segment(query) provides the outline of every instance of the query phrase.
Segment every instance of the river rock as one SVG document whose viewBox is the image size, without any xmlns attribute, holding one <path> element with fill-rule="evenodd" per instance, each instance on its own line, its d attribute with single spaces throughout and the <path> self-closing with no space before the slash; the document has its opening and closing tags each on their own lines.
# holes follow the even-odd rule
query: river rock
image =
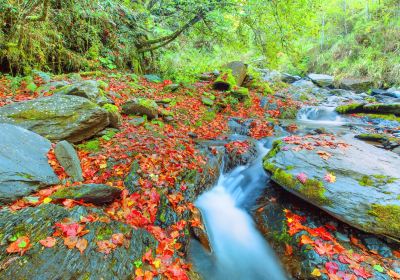
<svg viewBox="0 0 400 280">
<path fill-rule="evenodd" d="M 112 103 L 113 101 L 107 98 L 104 93 L 100 88 L 100 86 L 98 82 L 94 80 L 87 80 L 78 82 L 68 85 L 61 87 L 54 91 L 54 94 L 69 95 L 84 97 L 101 106 L 108 103 Z"/>
<path fill-rule="evenodd" d="M 35 280 L 44 279 L 122 279 L 127 280 L 135 277 L 135 268 L 134 261 L 140 260 L 149 247 L 153 248 L 157 247 L 157 242 L 151 234 L 143 229 L 134 229 L 130 226 L 117 221 L 105 222 L 98 221 L 84 224 L 88 233 L 83 236 L 89 244 L 82 254 L 76 249 L 68 249 L 61 238 L 57 237 L 57 244 L 51 248 L 45 248 L 38 241 L 54 234 L 54 224 L 66 218 L 79 222 L 81 216 L 85 217 L 91 213 L 103 217 L 107 216 L 101 210 L 93 208 L 88 209 L 80 206 L 69 210 L 54 204 L 43 204 L 37 207 L 29 207 L 16 212 L 5 209 L 0 210 L 0 268 L 0 279 L 31 279 Z M 29 236 L 32 247 L 22 256 L 7 253 L 6 249 L 9 245 L 9 239 L 17 234 L 23 236 Z M 109 240 L 114 233 L 123 233 L 126 239 L 126 246 L 118 246 L 107 255 L 99 251 L 98 242 L 104 240 Z"/>
<path fill-rule="evenodd" d="M 78 96 L 60 95 L 40 98 L 33 100 L 15 103 L 0 108 L 0 122 L 14 124 L 35 132 L 45 137 L 50 140 L 66 140 L 73 143 L 76 143 L 91 137 L 108 126 L 109 122 L 108 112 L 89 100 Z"/>
<path fill-rule="evenodd" d="M 60 181 L 48 163 L 47 154 L 50 149 L 51 145 L 50 141 L 34 133 L 23 128 L 7 124 L 0 124 L 0 204 L 11 202 L 21 197 L 26 196 L 47 186 L 56 184 Z"/>
<path fill-rule="evenodd" d="M 339 81 L 339 88 L 345 89 L 348 90 L 352 90 L 358 92 L 365 92 L 369 90 L 373 85 L 373 81 L 367 78 L 346 78 Z"/>
<path fill-rule="evenodd" d="M 328 87 L 332 85 L 334 80 L 334 77 L 329 75 L 312 73 L 307 76 L 312 80 L 312 82 L 321 87 Z"/>
<path fill-rule="evenodd" d="M 400 181 L 398 169 L 400 165 L 400 157 L 393 153 L 380 149 L 361 141 L 355 140 L 353 134 L 332 140 L 331 136 L 319 136 L 316 140 L 304 139 L 298 139 L 298 143 L 310 142 L 316 148 L 312 150 L 304 149 L 297 151 L 293 150 L 294 144 L 276 142 L 273 148 L 264 160 L 264 168 L 273 174 L 271 179 L 288 191 L 324 210 L 339 219 L 357 228 L 371 233 L 384 235 L 398 239 L 400 238 L 400 202 L 398 198 L 400 194 Z M 351 145 L 346 148 L 328 148 L 333 142 Z M 328 184 L 325 177 L 329 172 L 337 178 Z M 328 159 L 322 158 L 317 151 Z"/>
<path fill-rule="evenodd" d="M 128 101 L 122 105 L 122 113 L 128 115 L 137 115 L 141 116 L 146 115 L 148 119 L 153 119 L 158 117 L 159 115 L 159 111 L 157 103 L 153 100 L 144 98 L 135 98 L 133 99 Z"/>
<path fill-rule="evenodd" d="M 54 193 L 51 197 L 54 199 L 71 199 L 79 201 L 82 200 L 83 202 L 92 203 L 98 205 L 109 203 L 116 199 L 121 194 L 121 190 L 117 188 L 102 184 L 84 184 L 79 186 L 67 187 L 59 190 Z"/>
<path fill-rule="evenodd" d="M 256 145 L 254 141 L 248 140 L 242 141 L 233 141 L 225 144 L 226 153 L 225 162 L 225 171 L 228 171 L 240 165 L 245 165 L 251 163 L 257 156 L 257 149 Z"/>
<path fill-rule="evenodd" d="M 297 81 L 301 80 L 301 78 L 302 77 L 298 76 L 291 75 L 287 73 L 283 73 L 282 76 L 282 80 L 283 82 L 291 84 Z"/>
<path fill-rule="evenodd" d="M 82 171 L 79 158 L 73 146 L 67 141 L 61 141 L 55 145 L 55 154 L 58 161 L 68 175 L 76 182 L 80 182 L 84 180 L 82 175 Z"/>
</svg>

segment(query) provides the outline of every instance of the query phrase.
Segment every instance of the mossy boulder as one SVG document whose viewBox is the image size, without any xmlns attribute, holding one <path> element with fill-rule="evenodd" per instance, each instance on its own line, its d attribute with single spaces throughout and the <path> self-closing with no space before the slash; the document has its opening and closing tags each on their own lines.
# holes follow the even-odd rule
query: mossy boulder
<svg viewBox="0 0 400 280">
<path fill-rule="evenodd" d="M 99 82 L 94 80 L 86 80 L 67 85 L 57 89 L 53 92 L 54 94 L 78 96 L 86 98 L 97 104 L 101 106 L 108 103 L 110 103 L 113 101 L 106 97 L 103 91 L 104 88 L 107 87 L 103 81 Z"/>
<path fill-rule="evenodd" d="M 47 154 L 51 147 L 51 142 L 37 134 L 20 127 L 7 124 L 0 124 L 0 205 L 4 203 L 8 203 L 37 191 L 48 186 L 60 183 L 58 178 L 48 163 Z"/>
<path fill-rule="evenodd" d="M 367 78 L 344 78 L 338 82 L 338 87 L 342 89 L 355 91 L 358 92 L 365 92 L 372 88 L 373 86 L 373 81 Z"/>
<path fill-rule="evenodd" d="M 313 150 L 303 149 L 299 151 L 294 150 L 295 145 L 286 143 L 285 141 L 275 142 L 273 148 L 264 159 L 264 168 L 272 174 L 271 179 L 286 190 L 329 213 L 335 217 L 355 227 L 368 232 L 400 239 L 400 225 L 395 218 L 391 224 L 383 223 L 382 216 L 377 216 L 376 205 L 383 207 L 400 206 L 398 198 L 400 194 L 400 175 L 398 171 L 400 164 L 400 156 L 390 152 L 377 148 L 362 141 L 355 140 L 353 135 L 346 135 L 341 138 L 337 138 L 333 141 L 350 144 L 345 148 L 332 148 L 322 145 Z M 329 135 L 319 135 L 317 141 L 332 141 Z M 327 173 L 336 176 L 334 180 L 326 180 Z M 329 153 L 328 159 L 323 159 L 319 154 Z M 302 142 L 312 141 L 306 139 Z"/>
<path fill-rule="evenodd" d="M 244 100 L 250 98 L 249 91 L 249 89 L 244 87 L 234 87 L 231 94 L 236 98 L 240 100 Z"/>
<path fill-rule="evenodd" d="M 84 184 L 78 186 L 68 187 L 61 189 L 54 193 L 51 197 L 54 199 L 71 199 L 79 201 L 83 201 L 88 203 L 92 203 L 98 205 L 106 204 L 111 202 L 119 196 L 121 192 L 121 190 L 117 188 L 102 184 Z"/>
<path fill-rule="evenodd" d="M 153 100 L 145 98 L 135 98 L 133 99 L 128 101 L 124 104 L 122 106 L 122 113 L 128 115 L 137 115 L 141 116 L 146 115 L 148 119 L 153 119 L 158 117 L 160 113 L 159 108 L 156 102 Z"/>
<path fill-rule="evenodd" d="M 143 229 L 134 229 L 130 226 L 116 221 L 106 222 L 98 221 L 84 224 L 88 233 L 83 236 L 89 244 L 82 254 L 76 249 L 68 249 L 61 238 L 57 237 L 57 244 L 51 248 L 44 248 L 38 241 L 53 235 L 55 223 L 59 222 L 66 218 L 79 223 L 81 217 L 85 217 L 91 214 L 101 217 L 106 217 L 105 213 L 98 209 L 79 206 L 69 210 L 54 204 L 43 204 L 37 207 L 29 207 L 16 212 L 5 209 L 0 210 L 0 263 L 2 268 L 0 272 L 0 279 L 75 279 L 79 280 L 96 279 L 122 279 L 127 280 L 135 277 L 135 267 L 134 262 L 141 259 L 144 254 L 150 248 L 157 249 L 157 242 L 151 234 Z M 25 236 L 29 236 L 32 247 L 22 256 L 7 253 L 6 249 L 10 244 L 9 239 L 15 236 Z M 118 246 L 107 255 L 99 251 L 97 242 L 111 239 L 112 234 L 123 233 L 127 241 L 125 246 Z"/>
<path fill-rule="evenodd" d="M 108 112 L 89 100 L 78 96 L 60 95 L 52 95 L 54 96 L 40 98 L 33 100 L 11 104 L 0 108 L 0 122 L 14 124 L 35 132 L 45 137 L 50 140 L 66 140 L 73 143 L 76 143 L 91 137 L 108 126 L 110 123 Z"/>
</svg>

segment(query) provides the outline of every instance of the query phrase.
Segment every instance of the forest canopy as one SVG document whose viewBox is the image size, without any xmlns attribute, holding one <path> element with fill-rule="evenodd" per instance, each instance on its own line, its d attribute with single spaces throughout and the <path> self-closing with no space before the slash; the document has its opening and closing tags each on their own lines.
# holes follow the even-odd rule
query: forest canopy
<svg viewBox="0 0 400 280">
<path fill-rule="evenodd" d="M 400 3 L 396 0 L 284 0 L 247 0 L 215 0 L 209 1 L 179 0 L 150 0 L 146 1 L 98 0 L 91 1 L 61 0 L 0 0 L 0 71 L 15 74 L 28 74 L 33 69 L 58 73 L 69 71 L 87 71 L 101 67 L 108 69 L 127 68 L 139 73 L 159 73 L 178 81 L 190 81 L 199 72 L 216 68 L 232 59 L 239 59 L 258 66 L 278 69 L 295 74 L 303 74 L 311 71 L 324 72 L 338 76 L 367 77 L 390 84 L 398 84 L 400 77 Z"/>
</svg>

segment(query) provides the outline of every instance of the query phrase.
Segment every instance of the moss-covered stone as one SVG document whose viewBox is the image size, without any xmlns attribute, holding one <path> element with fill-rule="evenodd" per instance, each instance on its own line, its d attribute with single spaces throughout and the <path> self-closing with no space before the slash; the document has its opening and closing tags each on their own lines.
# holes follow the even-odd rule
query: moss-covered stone
<svg viewBox="0 0 400 280">
<path fill-rule="evenodd" d="M 392 177 L 387 176 L 378 174 L 377 174 L 369 176 L 365 175 L 360 178 L 358 182 L 359 182 L 359 185 L 364 186 L 376 187 L 380 187 L 384 186 L 388 184 L 394 183 L 397 179 Z"/>
<path fill-rule="evenodd" d="M 363 108 L 364 104 L 357 103 L 353 103 L 351 104 L 339 106 L 336 108 L 336 112 L 340 113 L 341 114 L 361 113 Z"/>
<path fill-rule="evenodd" d="M 355 136 L 357 139 L 369 141 L 375 141 L 380 142 L 386 139 L 386 136 L 381 134 L 360 134 Z"/>
<path fill-rule="evenodd" d="M 242 100 L 249 99 L 250 97 L 249 93 L 249 89 L 248 89 L 244 87 L 234 87 L 232 91 L 232 95 L 240 100 Z"/>
<path fill-rule="evenodd" d="M 387 234 L 394 236 L 400 236 L 400 205 L 387 205 L 373 204 L 368 212 L 370 215 L 375 217 L 375 221 L 378 227 L 382 229 Z"/>
<path fill-rule="evenodd" d="M 55 192 L 50 198 L 57 199 L 68 199 L 81 200 L 88 203 L 99 204 L 99 205 L 111 202 L 120 195 L 121 191 L 120 189 L 106 185 L 100 184 L 86 184 L 82 185 L 63 188 Z"/>
</svg>

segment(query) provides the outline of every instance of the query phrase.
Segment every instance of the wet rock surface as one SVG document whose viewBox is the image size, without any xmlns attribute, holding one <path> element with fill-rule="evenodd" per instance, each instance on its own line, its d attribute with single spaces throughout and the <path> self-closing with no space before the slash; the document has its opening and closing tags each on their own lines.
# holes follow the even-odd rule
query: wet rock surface
<svg viewBox="0 0 400 280">
<path fill-rule="evenodd" d="M 37 134 L 17 126 L 6 124 L 0 124 L 0 205 L 4 203 L 11 202 L 23 196 L 25 196 L 42 188 L 58 183 L 59 181 L 53 170 L 48 163 L 47 154 L 51 146 L 51 142 Z"/>
<path fill-rule="evenodd" d="M 35 132 L 50 140 L 66 140 L 73 143 L 76 143 L 91 137 L 108 126 L 109 124 L 108 112 L 89 100 L 78 96 L 56 95 L 55 96 L 45 97 L 29 101 L 20 102 L 5 106 L 0 108 L 0 122 L 14 124 Z"/>
<path fill-rule="evenodd" d="M 45 204 L 34 208 L 23 209 L 15 213 L 5 209 L 0 210 L 0 279 L 7 279 L 125 279 L 132 279 L 135 269 L 134 262 L 141 259 L 149 246 L 156 246 L 156 240 L 144 229 L 136 230 L 129 226 L 116 221 L 106 222 L 97 221 L 85 224 L 85 228 L 90 231 L 82 237 L 88 241 L 88 246 L 82 254 L 76 249 L 68 249 L 61 238 L 57 237 L 57 244 L 51 248 L 44 248 L 39 241 L 53 235 L 54 230 L 52 226 L 66 218 L 79 223 L 81 217 L 95 214 L 101 217 L 105 215 L 98 209 L 89 209 L 82 207 L 76 207 L 68 211 L 59 205 Z M 6 254 L 6 249 L 12 237 L 28 235 L 32 246 L 23 256 Z M 125 246 L 118 246 L 108 254 L 99 251 L 97 242 L 110 239 L 112 234 L 122 233 L 127 239 Z"/>
<path fill-rule="evenodd" d="M 400 180 L 396 166 L 400 165 L 400 158 L 393 153 L 384 151 L 366 143 L 352 139 L 354 135 L 348 135 L 341 138 L 337 138 L 330 136 L 307 137 L 303 138 L 297 136 L 284 138 L 281 144 L 276 143 L 275 147 L 265 159 L 264 166 L 268 171 L 272 172 L 272 179 L 282 187 L 355 227 L 374 233 L 400 238 L 400 232 L 395 222 L 391 226 L 389 221 L 398 221 L 396 212 L 400 210 L 400 205 L 398 201 Z M 329 174 L 335 176 L 335 180 L 328 178 Z"/>
<path fill-rule="evenodd" d="M 65 141 L 60 141 L 60 142 L 56 144 L 54 152 L 58 161 L 64 169 L 68 175 L 72 178 L 72 180 L 76 182 L 80 182 L 83 181 L 82 170 L 78 156 L 74 148 L 69 142 Z"/>
</svg>

